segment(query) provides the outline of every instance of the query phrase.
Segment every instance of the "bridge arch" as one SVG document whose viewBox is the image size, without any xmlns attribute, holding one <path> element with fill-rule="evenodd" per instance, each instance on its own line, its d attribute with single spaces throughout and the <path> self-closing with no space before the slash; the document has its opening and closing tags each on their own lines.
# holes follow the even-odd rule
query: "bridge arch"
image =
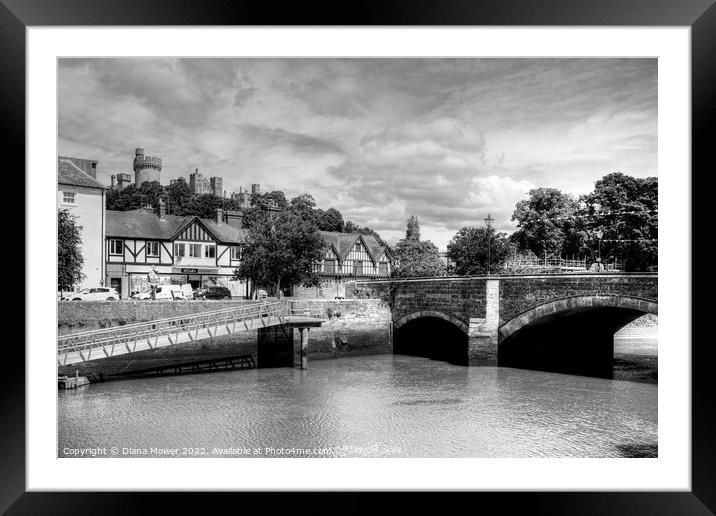
<svg viewBox="0 0 716 516">
<path fill-rule="evenodd" d="M 400 328 L 408 322 L 421 318 L 435 318 L 442 319 L 451 323 L 462 330 L 467 336 L 468 330 L 468 324 L 461 319 L 451 314 L 439 311 L 429 310 L 423 310 L 421 311 L 417 311 L 407 315 L 405 315 L 393 321 L 393 327 L 395 331 Z"/>
<path fill-rule="evenodd" d="M 612 378 L 614 373 L 614 334 L 625 325 L 648 313 L 658 315 L 658 303 L 652 299 L 620 295 L 597 295 L 571 296 L 553 300 L 531 307 L 500 325 L 498 329 L 498 365 L 503 366 Z"/>
<path fill-rule="evenodd" d="M 460 365 L 468 365 L 468 325 L 461 319 L 451 314 L 434 310 L 421 310 L 403 316 L 393 321 L 393 352 L 397 355 L 405 355 L 418 356 Z"/>
<path fill-rule="evenodd" d="M 528 309 L 500 325 L 498 332 L 501 339 L 506 339 L 522 328 L 538 320 L 565 312 L 590 310 L 599 307 L 606 307 L 619 308 L 658 315 L 658 305 L 656 301 L 644 298 L 618 295 L 590 295 L 586 296 L 571 296 L 546 302 Z"/>
</svg>

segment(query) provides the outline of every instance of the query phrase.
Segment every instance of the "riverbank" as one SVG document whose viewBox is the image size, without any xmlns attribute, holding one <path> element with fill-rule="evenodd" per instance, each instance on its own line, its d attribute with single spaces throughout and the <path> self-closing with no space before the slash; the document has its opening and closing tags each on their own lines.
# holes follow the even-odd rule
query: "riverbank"
<svg viewBox="0 0 716 516">
<path fill-rule="evenodd" d="M 643 338 L 639 337 L 616 338 L 614 342 L 614 357 L 613 368 L 614 379 L 652 384 L 658 384 L 658 339 L 654 337 Z"/>
<path fill-rule="evenodd" d="M 378 299 L 349 299 L 345 300 L 300 300 L 300 306 L 323 310 L 326 316 L 322 327 L 310 329 L 308 352 L 309 361 L 343 357 L 392 353 L 391 320 L 390 310 Z M 126 354 L 58 368 L 58 374 L 72 376 L 76 374 L 88 377 L 94 382 L 118 376 L 180 364 L 249 354 L 259 361 L 257 330 L 248 330 L 218 337 Z M 114 327 L 232 307 L 250 301 L 233 300 L 229 301 L 130 301 L 58 302 L 58 334 L 63 334 Z M 294 351 L 300 348 L 300 336 L 298 330 L 293 330 Z"/>
</svg>

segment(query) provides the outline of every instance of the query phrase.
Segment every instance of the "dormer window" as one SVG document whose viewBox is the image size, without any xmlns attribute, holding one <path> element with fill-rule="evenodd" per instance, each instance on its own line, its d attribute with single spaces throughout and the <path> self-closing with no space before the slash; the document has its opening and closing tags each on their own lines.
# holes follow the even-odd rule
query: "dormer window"
<svg viewBox="0 0 716 516">
<path fill-rule="evenodd" d="M 363 251 L 363 247 L 361 242 L 356 242 L 355 246 L 354 247 L 354 251 L 359 252 Z"/>
</svg>

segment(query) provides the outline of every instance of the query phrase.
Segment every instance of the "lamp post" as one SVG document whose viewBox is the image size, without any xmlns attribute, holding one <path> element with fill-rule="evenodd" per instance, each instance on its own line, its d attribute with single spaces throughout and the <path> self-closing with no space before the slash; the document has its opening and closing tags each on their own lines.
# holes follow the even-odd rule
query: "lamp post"
<svg viewBox="0 0 716 516">
<path fill-rule="evenodd" d="M 492 218 L 490 213 L 488 213 L 488 217 L 484 219 L 487 227 L 487 235 L 488 251 L 487 255 L 488 261 L 488 267 L 487 274 L 490 275 L 491 271 L 491 259 L 490 255 L 491 251 L 491 229 L 492 223 L 494 219 Z"/>
<path fill-rule="evenodd" d="M 598 258 L 597 260 L 599 264 L 600 270 L 602 266 L 601 251 L 601 242 L 603 235 L 603 231 L 600 229 L 595 232 L 595 235 L 598 239 Z"/>
</svg>

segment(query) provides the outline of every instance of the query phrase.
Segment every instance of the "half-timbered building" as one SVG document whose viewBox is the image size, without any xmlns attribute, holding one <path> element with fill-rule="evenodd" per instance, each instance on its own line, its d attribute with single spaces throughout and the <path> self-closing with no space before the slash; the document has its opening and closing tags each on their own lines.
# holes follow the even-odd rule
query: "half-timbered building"
<svg viewBox="0 0 716 516">
<path fill-rule="evenodd" d="M 356 233 L 342 233 L 321 231 L 321 235 L 323 239 L 322 260 L 314 264 L 314 270 L 319 276 L 321 284 L 317 287 L 296 287 L 292 290 L 295 296 L 324 298 L 345 297 L 345 285 L 346 281 L 365 278 L 389 277 L 395 264 L 395 260 L 386 247 L 381 246 L 373 236 Z"/>
<path fill-rule="evenodd" d="M 125 299 L 133 292 L 143 291 L 149 288 L 147 275 L 152 268 L 159 274 L 161 284 L 191 284 L 194 289 L 209 281 L 229 288 L 234 296 L 246 296 L 246 285 L 233 279 L 233 274 L 240 261 L 245 232 L 240 226 L 240 221 L 226 217 L 222 210 L 217 210 L 216 219 L 207 219 L 194 216 L 178 216 L 166 215 L 162 204 L 159 216 L 148 209 L 125 211 L 106 211 L 106 285 L 116 288 Z"/>
</svg>

